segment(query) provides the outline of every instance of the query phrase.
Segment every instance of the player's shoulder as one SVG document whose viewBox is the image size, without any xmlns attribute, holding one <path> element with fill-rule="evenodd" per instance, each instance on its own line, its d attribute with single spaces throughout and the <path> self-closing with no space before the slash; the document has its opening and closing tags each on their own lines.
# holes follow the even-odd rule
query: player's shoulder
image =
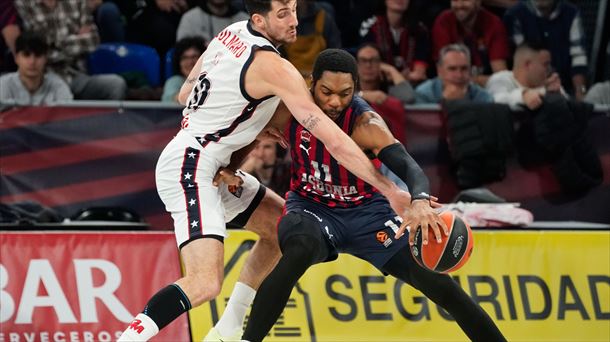
<svg viewBox="0 0 610 342">
<path fill-rule="evenodd" d="M 354 114 L 358 116 L 364 114 L 362 113 L 370 112 L 374 112 L 374 111 L 370 105 L 361 97 L 357 95 L 354 95 L 351 102 L 350 107 Z"/>
</svg>

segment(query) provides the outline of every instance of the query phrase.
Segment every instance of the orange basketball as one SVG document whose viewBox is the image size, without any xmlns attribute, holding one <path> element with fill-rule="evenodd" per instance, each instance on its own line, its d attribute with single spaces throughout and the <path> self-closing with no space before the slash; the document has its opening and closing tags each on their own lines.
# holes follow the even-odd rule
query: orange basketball
<svg viewBox="0 0 610 342">
<path fill-rule="evenodd" d="M 473 238 L 470 226 L 458 216 L 450 211 L 444 211 L 439 215 L 445 223 L 449 229 L 449 236 L 442 235 L 442 243 L 437 243 L 431 228 L 428 232 L 428 245 L 422 245 L 422 238 L 421 229 L 418 229 L 415 236 L 415 243 L 411 248 L 411 252 L 414 258 L 419 265 L 432 271 L 440 273 L 448 273 L 456 270 L 462 267 L 469 258 L 472 252 L 473 244 Z"/>
</svg>

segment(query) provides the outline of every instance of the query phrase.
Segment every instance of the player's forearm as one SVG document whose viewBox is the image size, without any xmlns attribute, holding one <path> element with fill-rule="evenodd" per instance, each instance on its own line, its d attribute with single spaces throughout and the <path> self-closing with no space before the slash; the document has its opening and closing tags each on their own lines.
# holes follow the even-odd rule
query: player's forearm
<svg viewBox="0 0 610 342">
<path fill-rule="evenodd" d="M 378 171 L 367 157 L 356 144 L 353 140 L 346 135 L 333 140 L 332 144 L 324 142 L 326 148 L 333 157 L 342 165 L 359 178 L 372 185 L 378 189 L 383 195 L 397 190 L 397 186 Z"/>
<path fill-rule="evenodd" d="M 429 195 L 430 191 L 429 181 L 422 169 L 412 157 L 408 153 L 401 143 L 395 143 L 384 148 L 378 153 L 377 157 L 397 176 L 406 183 L 414 199 L 415 199 Z"/>
</svg>

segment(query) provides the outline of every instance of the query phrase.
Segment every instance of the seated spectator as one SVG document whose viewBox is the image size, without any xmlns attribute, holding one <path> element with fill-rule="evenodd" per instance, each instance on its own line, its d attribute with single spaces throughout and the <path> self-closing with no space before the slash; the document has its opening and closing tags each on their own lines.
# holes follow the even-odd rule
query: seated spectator
<svg viewBox="0 0 610 342">
<path fill-rule="evenodd" d="M 404 0 L 385 0 L 378 14 L 362 22 L 360 32 L 363 41 L 375 43 L 381 52 L 382 60 L 398 69 L 409 82 L 418 83 L 426 79 L 426 73 L 430 57 L 430 47 L 428 30 L 417 16 L 417 12 L 414 6 L 410 6 L 410 1 Z"/>
<path fill-rule="evenodd" d="M 125 29 L 125 25 L 123 21 L 122 14 L 118 6 L 111 1 L 97 0 L 88 0 L 88 6 L 92 14 L 99 33 L 101 43 L 112 42 L 124 42 L 126 34 Z"/>
<path fill-rule="evenodd" d="M 275 191 L 278 194 L 283 197 L 289 188 L 290 182 L 290 163 L 284 159 L 285 152 L 280 148 L 276 142 L 268 139 L 260 140 L 254 151 L 253 149 L 239 169 L 249 173 L 258 179 L 264 185 Z"/>
<path fill-rule="evenodd" d="M 15 42 L 21 31 L 18 25 L 18 17 L 12 1 L 0 1 L 0 73 L 17 70 L 13 58 L 15 54 Z"/>
<path fill-rule="evenodd" d="M 438 77 L 427 81 L 423 83 L 416 88 L 416 103 L 439 103 L 444 100 L 451 100 L 466 99 L 477 102 L 493 102 L 493 97 L 485 90 L 475 83 L 471 82 L 471 74 L 470 53 L 467 47 L 461 44 L 452 44 L 441 48 L 437 65 Z"/>
<path fill-rule="evenodd" d="M 586 95 L 584 101 L 594 104 L 601 105 L 610 106 L 610 79 L 608 81 L 597 83 L 591 87 L 589 91 Z"/>
<path fill-rule="evenodd" d="M 550 52 L 554 69 L 558 72 L 562 85 L 568 93 L 574 95 L 577 100 L 582 100 L 586 92 L 587 55 L 584 45 L 584 33 L 580 13 L 576 6 L 566 1 L 560 0 L 526 0 L 519 3 L 507 11 L 504 18 L 510 39 L 517 46 L 523 43 L 545 46 Z"/>
<path fill-rule="evenodd" d="M 388 95 L 397 98 L 404 104 L 413 103 L 415 99 L 414 91 L 411 85 L 405 78 L 396 68 L 389 64 L 381 62 L 381 53 L 377 46 L 371 43 L 366 43 L 357 50 L 356 59 L 357 59 L 361 93 L 360 94 L 367 102 L 377 104 L 383 103 Z"/>
<path fill-rule="evenodd" d="M 18 71 L 0 76 L 0 102 L 21 105 L 46 105 L 63 101 L 70 101 L 73 97 L 67 84 L 58 76 L 50 72 L 45 72 L 47 58 L 48 46 L 41 36 L 28 32 L 24 32 L 17 38 L 15 46 L 16 53 L 15 60 L 18 66 Z"/>
<path fill-rule="evenodd" d="M 161 99 L 164 102 L 174 102 L 178 103 L 178 95 L 181 87 L 199 58 L 206 48 L 205 41 L 199 37 L 186 37 L 177 42 L 174 50 L 172 63 L 173 65 L 174 75 L 166 80 Z"/>
<path fill-rule="evenodd" d="M 286 57 L 300 72 L 307 81 L 312 70 L 315 59 L 320 52 L 327 48 L 341 48 L 341 42 L 340 32 L 333 18 L 328 14 L 326 10 L 316 2 L 311 0 L 297 0 L 297 17 L 298 21 L 297 32 L 297 40 L 293 43 L 287 44 L 281 48 L 286 55 Z"/>
<path fill-rule="evenodd" d="M 197 0 L 195 6 L 183 15 L 178 26 L 176 37 L 177 41 L 187 37 L 199 36 L 203 38 L 208 42 L 212 40 L 219 32 L 227 26 L 235 22 L 249 19 L 249 15 L 246 12 L 240 11 L 233 7 L 230 0 Z"/>
<path fill-rule="evenodd" d="M 493 95 L 495 102 L 507 104 L 513 109 L 523 109 L 523 105 L 533 111 L 542 105 L 542 99 L 547 92 L 563 92 L 558 74 L 552 72 L 551 61 L 551 56 L 549 51 L 540 47 L 523 44 L 517 48 L 514 57 L 514 64 L 512 72 L 507 70 L 496 73 L 491 76 L 487 84 L 486 89 Z"/>
<path fill-rule="evenodd" d="M 481 7 L 481 0 L 452 0 L 451 9 L 443 11 L 436 19 L 432 30 L 433 56 L 437 57 L 441 48 L 450 44 L 460 43 L 466 45 L 471 53 L 474 77 L 474 81 L 483 87 L 492 73 L 507 69 L 507 61 L 510 55 L 506 30 L 501 20 L 492 13 Z"/>
<path fill-rule="evenodd" d="M 99 42 L 99 37 L 86 1 L 70 0 L 44 0 L 38 1 L 15 0 L 15 6 L 27 30 L 42 34 L 49 47 L 48 62 L 49 69 L 59 75 L 69 86 L 76 99 L 122 100 L 125 96 L 127 87 L 125 81 L 120 76 L 111 74 L 90 76 L 86 72 L 86 57 L 88 53 L 94 51 Z"/>
</svg>

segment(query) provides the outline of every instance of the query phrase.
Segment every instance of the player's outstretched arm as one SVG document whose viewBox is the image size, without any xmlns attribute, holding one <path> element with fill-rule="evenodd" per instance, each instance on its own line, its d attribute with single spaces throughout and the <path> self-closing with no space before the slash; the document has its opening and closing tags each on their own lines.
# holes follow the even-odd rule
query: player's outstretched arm
<svg viewBox="0 0 610 342">
<path fill-rule="evenodd" d="M 340 163 L 357 176 L 380 190 L 388 199 L 392 205 L 398 208 L 407 206 L 409 201 L 408 194 L 399 190 L 397 186 L 376 170 L 358 146 L 315 105 L 304 80 L 298 71 L 288 62 L 275 53 L 266 51 L 258 51 L 256 56 L 246 75 L 246 90 L 253 98 L 259 98 L 272 94 L 279 96 L 296 119 L 307 129 L 325 144 L 326 148 Z"/>
<path fill-rule="evenodd" d="M 393 172 L 406 183 L 412 194 L 412 204 L 406 215 L 402 216 L 405 221 L 397 233 L 395 238 L 400 238 L 406 229 L 410 230 L 409 239 L 410 243 L 414 242 L 415 232 L 418 226 L 422 226 L 422 236 L 424 245 L 428 243 L 428 229 L 432 228 L 437 240 L 441 241 L 441 230 L 447 235 L 447 227 L 430 205 L 429 184 L 428 179 L 419 165 L 409 154 L 401 143 L 396 140 L 383 120 L 376 112 L 364 112 L 357 120 L 351 137 L 362 149 L 371 151 Z"/>
</svg>

